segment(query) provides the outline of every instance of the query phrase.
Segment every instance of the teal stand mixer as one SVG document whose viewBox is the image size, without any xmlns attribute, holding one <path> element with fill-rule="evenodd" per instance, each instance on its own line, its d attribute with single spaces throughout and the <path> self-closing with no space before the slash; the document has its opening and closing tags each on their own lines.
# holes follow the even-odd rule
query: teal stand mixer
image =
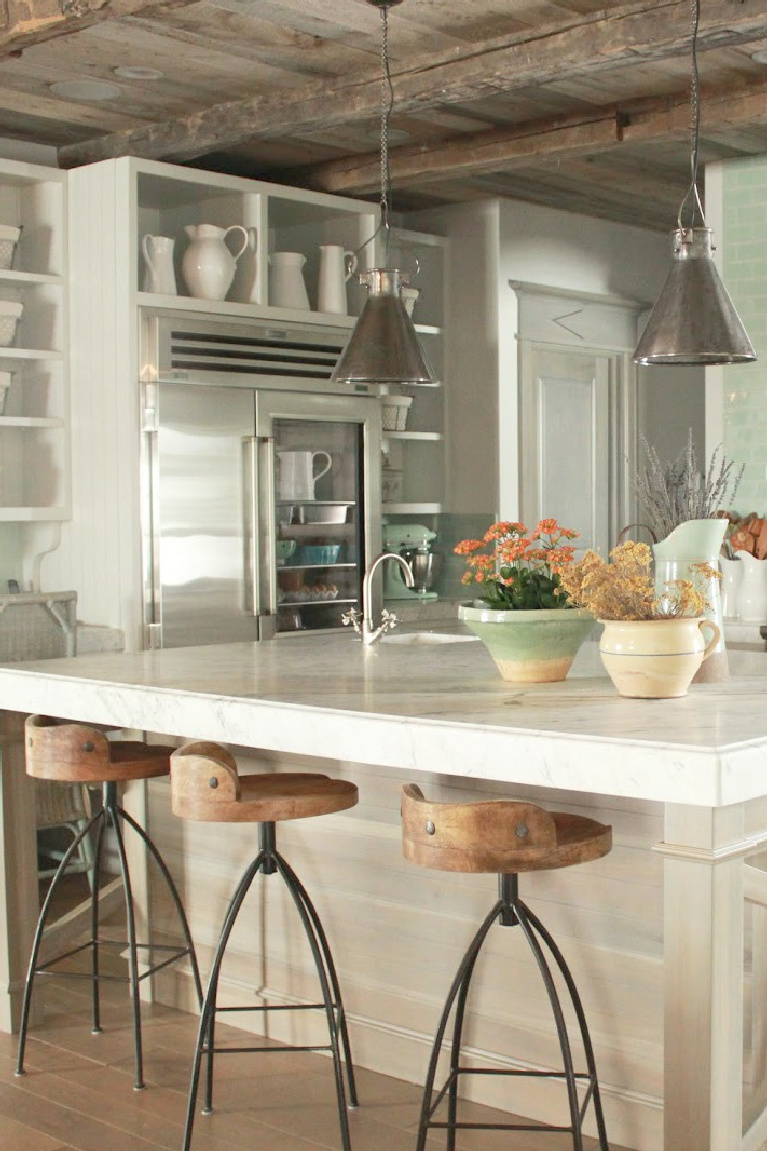
<svg viewBox="0 0 767 1151">
<path fill-rule="evenodd" d="M 438 598 L 436 593 L 429 590 L 436 574 L 436 562 L 438 558 L 432 550 L 432 543 L 437 534 L 422 524 L 384 523 L 383 528 L 383 543 L 385 551 L 392 551 L 400 553 L 411 568 L 414 581 L 413 589 L 406 587 L 399 564 L 383 564 L 383 600 L 407 600 L 432 601 Z"/>
</svg>

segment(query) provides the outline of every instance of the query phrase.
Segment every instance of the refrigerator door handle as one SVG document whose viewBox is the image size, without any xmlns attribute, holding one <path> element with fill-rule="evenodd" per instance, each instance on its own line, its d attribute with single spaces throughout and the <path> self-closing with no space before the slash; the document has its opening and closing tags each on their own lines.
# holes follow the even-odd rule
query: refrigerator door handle
<svg viewBox="0 0 767 1151">
<path fill-rule="evenodd" d="M 243 611 L 258 618 L 258 639 L 270 638 L 276 630 L 275 527 L 276 508 L 274 488 L 274 438 L 254 436 L 243 438 L 243 530 L 244 552 Z"/>
<path fill-rule="evenodd" d="M 243 602 L 242 607 L 245 614 L 257 616 L 259 611 L 258 582 L 258 574 L 260 567 L 260 546 L 257 511 L 258 501 L 258 442 L 256 437 L 244 437 L 242 442 L 243 450 L 243 589 Z"/>
</svg>

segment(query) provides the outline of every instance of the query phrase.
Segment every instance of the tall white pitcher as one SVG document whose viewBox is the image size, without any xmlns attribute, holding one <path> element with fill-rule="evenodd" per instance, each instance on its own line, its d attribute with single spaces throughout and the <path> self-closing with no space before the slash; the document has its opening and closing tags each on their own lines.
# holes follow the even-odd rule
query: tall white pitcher
<svg viewBox="0 0 767 1151">
<path fill-rule="evenodd" d="M 237 262 L 249 241 L 248 233 L 242 225 L 235 225 L 225 228 L 210 224 L 185 225 L 185 231 L 191 242 L 183 256 L 182 271 L 188 290 L 193 297 L 211 300 L 224 300 L 234 278 Z M 232 231 L 240 234 L 241 244 L 236 253 L 231 252 L 224 240 Z"/>
<path fill-rule="evenodd" d="M 318 291 L 318 310 L 322 312 L 346 315 L 348 310 L 346 288 L 346 284 L 356 268 L 357 263 L 355 254 L 339 245 L 324 244 L 319 246 L 320 260 Z"/>
<path fill-rule="evenodd" d="M 656 595 L 662 595 L 668 580 L 689 579 L 705 594 L 708 604 L 704 614 L 719 628 L 720 635 L 711 655 L 700 667 L 693 682 L 716 681 L 727 680 L 729 673 L 724 637 L 721 590 L 719 578 L 703 576 L 698 567 L 702 562 L 708 563 L 714 571 L 718 570 L 718 560 L 728 521 L 720 518 L 707 518 L 686 521 L 680 524 L 665 538 L 653 546 L 655 585 Z"/>
<path fill-rule="evenodd" d="M 173 258 L 175 240 L 166 236 L 146 234 L 142 240 L 142 252 L 145 263 L 143 283 L 143 291 L 169 295 L 177 295 L 177 288 Z"/>
<path fill-rule="evenodd" d="M 269 303 L 273 306 L 309 310 L 310 306 L 303 275 L 303 269 L 307 258 L 302 252 L 280 251 L 269 254 L 270 280 Z"/>
</svg>

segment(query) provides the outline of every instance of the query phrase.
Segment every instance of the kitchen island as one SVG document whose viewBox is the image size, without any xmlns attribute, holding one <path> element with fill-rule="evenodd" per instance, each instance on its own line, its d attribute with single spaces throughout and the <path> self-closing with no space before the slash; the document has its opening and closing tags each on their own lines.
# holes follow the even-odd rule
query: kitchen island
<svg viewBox="0 0 767 1151">
<path fill-rule="evenodd" d="M 35 712 L 186 738 L 217 740 L 289 760 L 296 756 L 348 770 L 361 783 L 383 768 L 404 779 L 469 782 L 501 794 L 526 794 L 553 806 L 583 808 L 593 796 L 606 808 L 636 801 L 657 811 L 663 832 L 654 841 L 630 844 L 637 866 L 663 859 L 662 978 L 663 1074 L 661 1087 L 663 1144 L 669 1151 L 728 1151 L 759 1146 L 765 1139 L 760 1110 L 749 1112 L 749 1133 L 743 1138 L 744 871 L 743 860 L 767 847 L 767 660 L 760 653 L 738 653 L 740 674 L 726 683 L 695 686 L 683 700 L 647 701 L 621 699 L 598 670 L 592 650 L 586 651 L 565 683 L 519 687 L 502 682 L 479 642 L 409 642 L 395 632 L 395 640 L 364 649 L 349 635 L 291 637 L 282 642 L 102 655 L 0 667 L 0 696 L 5 712 L 3 803 L 6 907 L 2 935 L 11 1001 L 19 986 L 19 941 L 29 930 L 29 907 L 8 900 L 10 868 L 22 857 L 29 866 L 32 826 L 29 793 L 22 787 L 17 715 Z M 648 1133 L 617 1131 L 613 1141 L 648 1147 Z M 554 874 L 546 891 L 565 881 Z M 593 1008 L 590 991 L 584 993 L 587 1011 Z"/>
</svg>

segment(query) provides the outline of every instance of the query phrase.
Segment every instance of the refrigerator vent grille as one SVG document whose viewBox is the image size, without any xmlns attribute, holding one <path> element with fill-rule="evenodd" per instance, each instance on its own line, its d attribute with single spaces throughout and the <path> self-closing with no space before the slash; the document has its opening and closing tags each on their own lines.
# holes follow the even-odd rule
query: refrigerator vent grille
<svg viewBox="0 0 767 1151">
<path fill-rule="evenodd" d="M 173 329 L 170 342 L 171 369 L 205 373 L 220 372 L 250 376 L 285 377 L 328 380 L 343 350 L 348 333 L 340 334 L 337 342 L 331 340 L 325 331 L 316 343 L 304 337 L 298 340 L 288 338 L 287 332 L 262 330 L 258 336 L 224 334 L 190 330 Z"/>
</svg>

